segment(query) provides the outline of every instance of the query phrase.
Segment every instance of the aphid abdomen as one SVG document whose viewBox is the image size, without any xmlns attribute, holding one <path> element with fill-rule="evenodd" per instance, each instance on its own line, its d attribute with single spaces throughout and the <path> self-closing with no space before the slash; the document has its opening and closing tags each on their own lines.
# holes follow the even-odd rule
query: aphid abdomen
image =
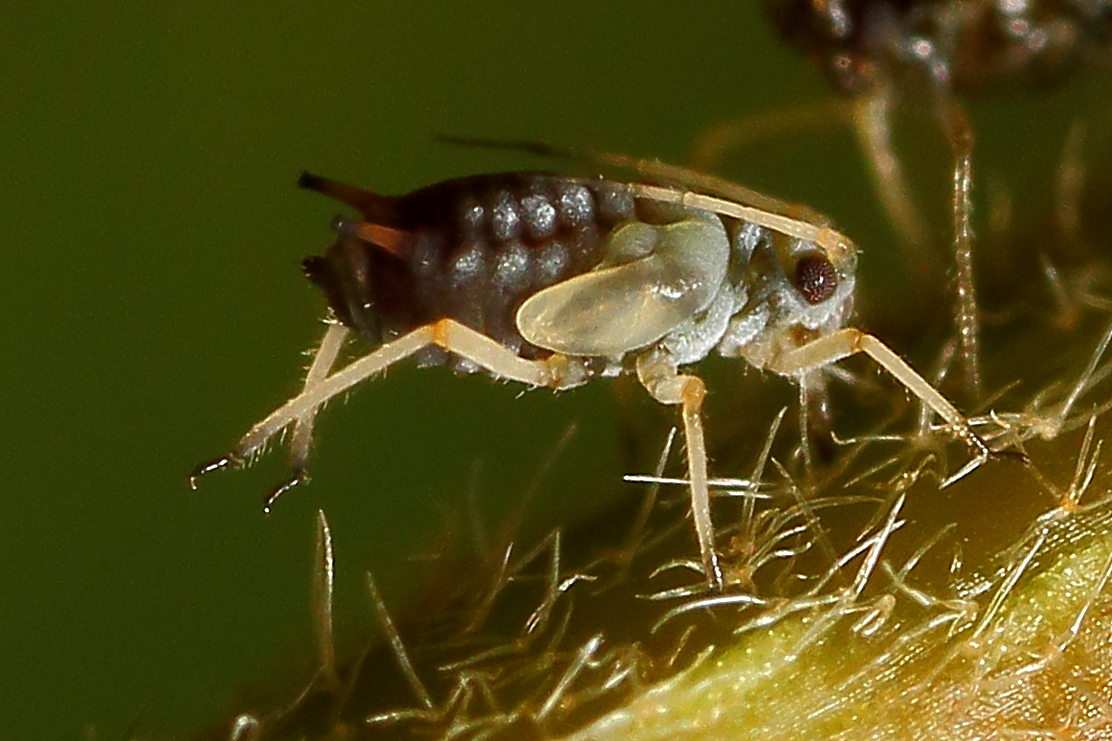
<svg viewBox="0 0 1112 741">
<path fill-rule="evenodd" d="M 509 173 L 450 180 L 394 199 L 361 191 L 333 189 L 328 181 L 309 179 L 307 186 L 342 198 L 360 210 L 368 220 L 358 225 L 340 223 L 341 236 L 323 257 L 308 258 L 305 273 L 325 291 L 329 304 L 343 323 L 377 344 L 442 318 L 453 318 L 531 360 L 551 353 L 525 342 L 515 324 L 516 311 L 529 296 L 551 285 L 591 270 L 602 260 L 606 238 L 616 225 L 638 218 L 635 202 L 626 185 L 602 180 L 584 180 L 540 173 Z M 419 356 L 423 364 L 443 364 L 449 356 L 435 347 Z M 463 370 L 473 370 L 468 363 L 455 361 Z"/>
</svg>

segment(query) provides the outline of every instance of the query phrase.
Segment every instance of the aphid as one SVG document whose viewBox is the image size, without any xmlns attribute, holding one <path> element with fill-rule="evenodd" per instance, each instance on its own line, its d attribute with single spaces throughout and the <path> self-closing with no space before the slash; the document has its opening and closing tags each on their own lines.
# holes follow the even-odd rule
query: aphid
<svg viewBox="0 0 1112 741">
<path fill-rule="evenodd" d="M 930 269 L 924 258 L 929 226 L 914 204 L 892 141 L 892 110 L 901 97 L 918 99 L 931 109 L 954 155 L 952 186 L 952 228 L 957 287 L 955 320 L 967 388 L 975 398 L 980 396 L 980 319 L 973 270 L 972 200 L 974 131 L 958 98 L 1005 86 L 1036 88 L 1064 78 L 1081 63 L 1108 56 L 1112 48 L 1112 0 L 765 0 L 766 10 L 779 35 L 808 55 L 838 91 L 852 99 L 836 111 L 851 121 L 866 157 L 882 203 L 918 270 Z M 743 139 L 769 124 L 779 128 L 828 124 L 834 117 L 828 108 L 763 121 L 718 127 L 703 139 L 696 151 L 695 165 L 705 170 L 734 141 Z"/>
<path fill-rule="evenodd" d="M 404 358 L 556 390 L 579 386 L 594 378 L 633 373 L 658 403 L 681 406 L 695 527 L 706 577 L 713 588 L 722 586 L 711 521 L 704 434 L 700 414 L 706 388 L 698 377 L 679 370 L 716 352 L 795 379 L 861 351 L 870 356 L 933 410 L 978 453 L 968 470 L 991 454 L 963 415 L 879 339 L 847 326 L 855 288 L 856 245 L 833 228 L 747 205 L 737 198 L 745 189 L 679 169 L 655 166 L 672 181 L 687 180 L 683 187 L 525 172 L 473 176 L 444 182 L 398 197 L 387 197 L 306 173 L 299 186 L 326 194 L 358 210 L 360 218 L 335 220 L 336 240 L 323 256 L 304 260 L 305 275 L 322 288 L 336 318 L 313 361 L 303 390 L 248 431 L 228 455 L 198 467 L 193 476 L 251 460 L 277 434 L 291 426 L 290 459 L 294 477 L 271 493 L 267 507 L 284 491 L 304 480 L 315 414 L 324 403 Z M 336 372 L 331 369 L 350 330 L 371 343 L 373 350 Z"/>
<path fill-rule="evenodd" d="M 1112 42 L 1112 0 L 767 0 L 767 8 L 778 31 L 812 56 L 838 89 L 851 95 L 867 94 L 901 76 L 919 77 L 942 90 L 965 96 L 995 85 L 1039 86 L 1067 74 L 1078 62 L 1104 53 Z"/>
</svg>

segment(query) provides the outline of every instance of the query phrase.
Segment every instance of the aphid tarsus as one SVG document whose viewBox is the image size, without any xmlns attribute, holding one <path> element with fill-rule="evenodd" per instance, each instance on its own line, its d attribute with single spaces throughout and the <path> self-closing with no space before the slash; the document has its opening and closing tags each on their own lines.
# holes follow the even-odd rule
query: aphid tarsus
<svg viewBox="0 0 1112 741">
<path fill-rule="evenodd" d="M 714 544 L 701 409 L 706 388 L 699 377 L 680 371 L 716 350 L 721 356 L 742 358 L 754 366 L 796 379 L 859 351 L 868 354 L 939 415 L 984 458 L 990 453 L 959 411 L 880 340 L 845 325 L 852 310 L 857 249 L 849 239 L 832 228 L 750 206 L 707 192 L 715 181 L 689 174 L 705 190 L 525 172 L 452 179 L 400 197 L 387 197 L 307 174 L 299 185 L 336 198 L 360 211 L 361 221 L 338 220 L 336 241 L 323 256 L 305 260 L 305 274 L 322 288 L 338 321 L 329 329 L 309 371 L 304 390 L 252 428 L 226 456 L 198 468 L 195 475 L 250 460 L 278 433 L 293 424 L 290 457 L 295 476 L 271 495 L 268 505 L 286 489 L 304 480 L 315 413 L 323 403 L 411 355 L 424 365 L 442 365 L 555 390 L 573 388 L 595 377 L 634 373 L 657 402 L 681 406 L 695 526 L 706 576 L 713 588 L 723 584 Z M 335 373 L 331 371 L 350 329 L 372 343 L 375 349 Z"/>
</svg>

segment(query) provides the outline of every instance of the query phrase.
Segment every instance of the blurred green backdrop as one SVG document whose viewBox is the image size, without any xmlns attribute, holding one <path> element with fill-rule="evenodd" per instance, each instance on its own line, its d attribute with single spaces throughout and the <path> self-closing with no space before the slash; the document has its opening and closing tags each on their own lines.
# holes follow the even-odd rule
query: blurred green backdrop
<svg viewBox="0 0 1112 741">
<path fill-rule="evenodd" d="M 264 518 L 260 498 L 285 472 L 277 450 L 252 470 L 212 477 L 191 493 L 185 475 L 197 461 L 218 454 L 297 386 L 305 360 L 300 353 L 319 339 L 324 302 L 298 271 L 299 258 L 325 248 L 335 205 L 292 186 L 302 168 L 392 194 L 461 174 L 547 164 L 513 153 L 454 148 L 434 141 L 435 133 L 542 140 L 681 161 L 697 135 L 712 123 L 825 98 L 824 81 L 770 35 L 756 2 L 525 3 L 377 0 L 362 3 L 8 4 L 0 29 L 0 210 L 3 220 L 0 393 L 3 475 L 0 497 L 0 739 L 117 738 L 128 726 L 180 736 L 233 712 L 238 688 L 291 678 L 311 660 L 309 595 L 314 510 L 325 508 L 335 529 L 341 614 L 367 614 L 359 571 L 374 568 L 394 601 L 423 573 L 409 557 L 436 550 L 431 538 L 472 487 L 494 512 L 505 511 L 570 423 L 578 432 L 529 512 L 535 523 L 601 507 L 600 494 L 621 497 L 618 411 L 610 384 L 600 383 L 559 398 L 438 371 L 396 370 L 323 415 L 310 488 L 296 491 Z M 728 173 L 750 185 L 827 212 L 864 246 L 865 322 L 875 329 L 892 324 L 897 348 L 908 350 L 891 315 L 901 289 L 886 277 L 893 243 L 848 130 L 774 140 L 729 159 Z M 981 160 L 1017 194 L 1048 188 L 1047 168 L 1088 92 L 1082 83 L 1044 96 L 997 99 L 976 108 Z M 945 166 L 915 174 L 928 210 L 945 204 Z M 910 154 L 926 163 L 943 148 L 930 140 Z"/>
</svg>

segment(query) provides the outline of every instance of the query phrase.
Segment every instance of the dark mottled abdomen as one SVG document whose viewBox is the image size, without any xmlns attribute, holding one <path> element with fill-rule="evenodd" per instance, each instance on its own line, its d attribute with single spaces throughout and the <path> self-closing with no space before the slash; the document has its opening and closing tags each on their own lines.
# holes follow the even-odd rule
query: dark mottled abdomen
<svg viewBox="0 0 1112 741">
<path fill-rule="evenodd" d="M 1090 57 L 1106 55 L 1112 40 L 1112 0 L 1050 0 L 958 2 L 931 0 L 766 0 L 766 6 L 779 33 L 815 59 L 839 89 L 853 95 L 868 93 L 888 78 L 916 68 L 934 82 L 962 95 L 995 85 L 1030 86 L 1059 81 L 1080 61 Z"/>
<path fill-rule="evenodd" d="M 605 238 L 616 224 L 639 217 L 628 186 L 611 181 L 579 179 L 550 174 L 525 172 L 478 176 L 447 181 L 392 199 L 310 177 L 302 183 L 346 202 L 363 212 L 364 225 L 340 225 L 341 236 L 325 255 L 305 260 L 306 274 L 325 290 L 329 303 L 341 321 L 375 343 L 388 340 L 443 317 L 455 318 L 527 358 L 545 357 L 549 352 L 527 344 L 516 329 L 514 317 L 522 302 L 537 291 L 587 271 L 599 263 Z M 423 358 L 424 362 L 443 362 L 444 354 L 433 352 Z"/>
</svg>

